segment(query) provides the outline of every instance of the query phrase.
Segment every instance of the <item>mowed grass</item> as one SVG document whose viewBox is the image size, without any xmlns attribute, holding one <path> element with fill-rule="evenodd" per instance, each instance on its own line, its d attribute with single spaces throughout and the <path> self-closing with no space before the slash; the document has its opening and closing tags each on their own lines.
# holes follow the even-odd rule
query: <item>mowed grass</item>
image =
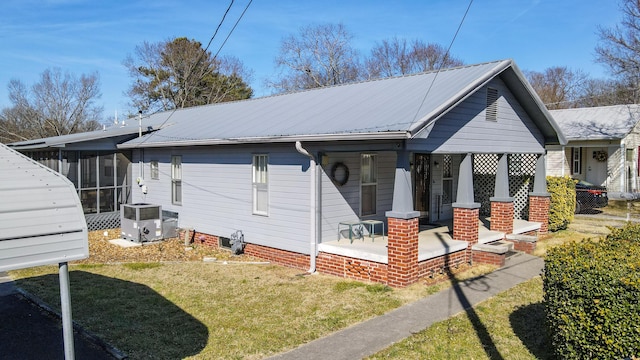
<svg viewBox="0 0 640 360">
<path fill-rule="evenodd" d="M 72 265 L 70 277 L 74 320 L 124 352 L 132 359 L 261 359 L 290 349 L 335 331 L 387 312 L 397 307 L 434 293 L 451 284 L 446 280 L 435 284 L 429 279 L 403 289 L 391 289 L 383 285 L 365 283 L 321 275 L 303 275 L 303 271 L 270 265 L 194 262 L 133 262 L 121 264 L 88 264 Z M 371 358 L 414 359 L 502 358 L 517 359 L 548 358 L 550 347 L 545 335 L 541 280 L 537 278 L 520 285 L 446 321 L 436 324 Z M 55 308 L 59 308 L 58 269 L 54 265 L 10 272 L 20 287 L 39 297 Z M 548 248 L 587 237 L 597 237 L 608 233 L 607 225 L 623 225 L 586 219 L 579 219 L 567 229 L 543 238 L 538 244 L 538 256 L 544 256 Z M 456 280 L 463 280 L 493 271 L 493 267 L 475 266 L 455 273 Z"/>
<path fill-rule="evenodd" d="M 542 281 L 540 277 L 536 277 L 488 300 L 467 311 L 432 326 L 366 359 L 552 359 L 551 347 L 544 324 L 544 307 L 542 303 Z"/>
<path fill-rule="evenodd" d="M 372 359 L 555 359 L 545 324 L 545 317 L 543 300 L 542 281 L 541 277 L 536 277 L 479 304 L 472 309 L 461 313 L 451 318 L 436 324 L 368 358 Z M 538 241 L 535 255 L 544 257 L 548 249 L 565 243 L 579 241 L 586 238 L 601 238 L 610 233 L 609 227 L 622 227 L 626 222 L 591 218 L 577 217 L 568 228 L 545 236 Z"/>
<path fill-rule="evenodd" d="M 369 284 L 321 275 L 301 275 L 301 271 L 272 265 L 207 263 L 201 262 L 178 263 L 74 265 L 70 274 L 73 318 L 87 329 L 124 352 L 132 359 L 258 359 L 287 350 L 347 326 L 384 313 L 401 305 L 427 295 L 429 291 L 427 286 L 417 284 L 411 288 L 398 291 L 379 284 Z M 54 308 L 59 309 L 58 269 L 54 265 L 10 272 L 20 287 L 39 297 Z"/>
</svg>

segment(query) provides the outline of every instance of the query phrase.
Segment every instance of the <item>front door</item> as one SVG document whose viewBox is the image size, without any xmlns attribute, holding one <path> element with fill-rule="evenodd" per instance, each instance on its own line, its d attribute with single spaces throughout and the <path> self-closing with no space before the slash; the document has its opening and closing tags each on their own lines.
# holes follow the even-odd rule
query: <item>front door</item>
<svg viewBox="0 0 640 360">
<path fill-rule="evenodd" d="M 587 168 L 585 180 L 591 183 L 598 185 L 607 186 L 607 164 L 608 154 L 607 148 L 588 148 L 587 159 Z"/>
<path fill-rule="evenodd" d="M 414 159 L 414 208 L 416 211 L 420 211 L 421 217 L 428 217 L 429 213 L 430 201 L 430 156 L 427 154 L 415 154 Z"/>
</svg>

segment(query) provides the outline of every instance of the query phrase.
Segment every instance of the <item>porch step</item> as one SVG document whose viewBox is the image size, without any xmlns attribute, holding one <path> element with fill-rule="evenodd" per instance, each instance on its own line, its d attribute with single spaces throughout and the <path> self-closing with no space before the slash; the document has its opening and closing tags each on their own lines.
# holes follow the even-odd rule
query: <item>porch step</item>
<svg viewBox="0 0 640 360">
<path fill-rule="evenodd" d="M 537 242 L 538 238 L 539 237 L 531 235 L 515 234 L 510 234 L 506 235 L 506 240 L 525 242 Z"/>
<path fill-rule="evenodd" d="M 499 254 L 506 254 L 513 251 L 514 245 L 513 243 L 504 241 L 497 241 L 489 243 L 481 244 L 476 244 L 472 246 L 472 250 L 492 253 Z"/>
</svg>

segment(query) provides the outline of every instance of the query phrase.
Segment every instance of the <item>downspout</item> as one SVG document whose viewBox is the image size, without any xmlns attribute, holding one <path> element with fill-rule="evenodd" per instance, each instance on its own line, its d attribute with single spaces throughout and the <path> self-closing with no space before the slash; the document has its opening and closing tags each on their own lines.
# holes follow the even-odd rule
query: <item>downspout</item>
<svg viewBox="0 0 640 360">
<path fill-rule="evenodd" d="M 562 164 L 561 169 L 561 176 L 564 177 L 565 175 L 565 170 L 566 152 L 566 147 L 563 145 L 561 148 L 562 159 L 561 164 Z M 547 168 L 549 168 L 548 165 L 547 163 Z"/>
<path fill-rule="evenodd" d="M 318 205 L 317 176 L 316 178 L 317 170 L 317 163 L 315 157 L 302 147 L 301 141 L 296 141 L 295 146 L 297 151 L 301 154 L 309 157 L 310 161 L 310 236 L 310 264 L 309 273 L 315 273 L 316 269 L 316 262 L 318 239 L 318 223 L 317 218 L 318 212 L 317 203 Z"/>
<path fill-rule="evenodd" d="M 621 186 L 620 190 L 621 192 L 625 192 L 627 191 L 626 186 L 626 172 L 625 159 L 626 155 L 625 146 L 624 140 L 622 140 L 620 144 L 620 184 Z"/>
</svg>

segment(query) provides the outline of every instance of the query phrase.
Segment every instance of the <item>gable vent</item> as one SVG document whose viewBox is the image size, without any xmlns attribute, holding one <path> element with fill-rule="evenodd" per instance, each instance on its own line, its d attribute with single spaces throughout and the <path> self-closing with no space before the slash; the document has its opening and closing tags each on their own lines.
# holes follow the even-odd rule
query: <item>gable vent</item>
<svg viewBox="0 0 640 360">
<path fill-rule="evenodd" d="M 487 90 L 486 118 L 487 121 L 497 121 L 498 101 L 498 89 L 488 87 Z"/>
</svg>

